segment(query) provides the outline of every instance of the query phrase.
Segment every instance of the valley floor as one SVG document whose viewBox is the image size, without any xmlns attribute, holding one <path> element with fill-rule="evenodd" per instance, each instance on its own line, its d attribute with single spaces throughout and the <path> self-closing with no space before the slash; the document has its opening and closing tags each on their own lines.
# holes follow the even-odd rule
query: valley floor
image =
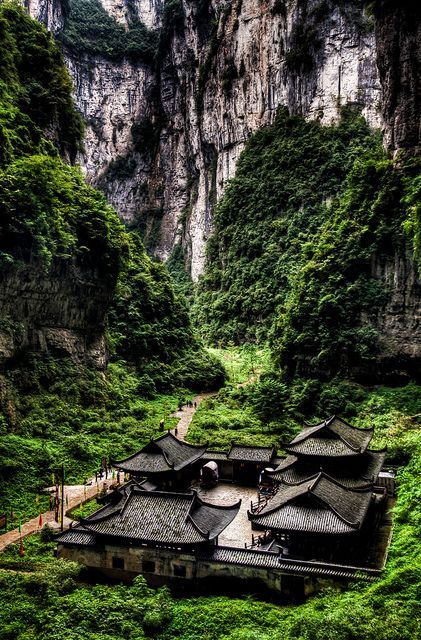
<svg viewBox="0 0 421 640">
<path fill-rule="evenodd" d="M 412 384 L 399 389 L 379 388 L 370 391 L 358 389 L 358 399 L 348 400 L 347 416 L 358 426 L 376 426 L 376 447 L 388 446 L 391 461 L 400 467 L 398 499 L 394 512 L 394 534 L 385 571 L 381 579 L 370 584 L 360 583 L 345 591 L 327 591 L 301 605 L 286 607 L 260 601 L 258 595 L 247 599 L 220 596 L 173 598 L 167 589 L 150 590 L 140 576 L 132 586 L 89 584 L 79 566 L 54 559 L 52 554 L 54 543 L 42 541 L 38 535 L 26 538 L 24 558 L 19 557 L 19 544 L 13 544 L 0 555 L 0 640 L 140 640 L 151 636 L 159 640 L 277 640 L 281 637 L 285 640 L 352 640 L 413 640 L 418 637 L 421 570 L 418 544 L 420 533 L 419 501 L 417 497 L 421 461 L 418 416 L 421 412 L 421 389 Z M 120 416 L 110 432 L 110 416 L 106 419 L 102 434 L 115 444 L 117 439 L 124 443 L 124 453 L 135 450 L 140 445 L 139 428 L 144 423 L 143 439 L 159 433 L 159 421 L 165 415 L 165 427 L 174 429 L 178 419 L 183 419 L 183 431 L 188 426 L 187 440 L 203 440 L 204 434 L 214 445 L 224 448 L 231 439 L 258 444 L 276 436 L 279 442 L 299 427 L 299 423 L 286 414 L 277 422 L 266 423 L 253 411 L 249 395 L 256 393 L 255 385 L 239 389 L 237 385 L 251 376 L 248 363 L 242 376 L 236 368 L 231 374 L 234 378 L 218 395 L 205 397 L 195 413 L 194 406 L 177 414 L 179 397 L 157 398 L 139 404 L 135 391 L 136 385 L 129 375 L 113 365 L 111 369 L 115 388 L 125 389 L 117 404 L 127 407 L 125 416 Z M 227 543 L 240 546 L 249 533 L 241 518 L 232 531 L 226 530 Z M 236 488 L 230 487 L 219 499 L 233 501 Z M 337 403 L 343 390 L 331 393 Z M 141 410 L 142 418 L 133 420 L 130 416 Z M 199 400 L 185 393 L 184 399 Z M 244 510 L 247 506 L 248 494 L 244 499 Z M 89 443 L 89 434 L 81 432 Z M 83 463 L 83 474 L 89 466 Z"/>
</svg>

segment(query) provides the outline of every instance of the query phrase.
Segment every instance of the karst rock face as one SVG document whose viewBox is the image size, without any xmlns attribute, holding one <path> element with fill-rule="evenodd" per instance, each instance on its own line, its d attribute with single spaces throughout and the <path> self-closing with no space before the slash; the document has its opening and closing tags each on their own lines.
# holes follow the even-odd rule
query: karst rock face
<svg viewBox="0 0 421 640">
<path fill-rule="evenodd" d="M 204 269 L 206 241 L 212 229 L 212 212 L 229 178 L 235 174 L 236 163 L 247 139 L 259 128 L 272 122 L 280 105 L 287 105 L 291 113 L 330 123 L 338 120 L 341 105 L 357 105 L 372 127 L 383 129 L 385 142 L 392 153 L 416 154 L 419 150 L 419 44 L 421 40 L 419 12 L 409 0 L 400 3 L 378 0 L 373 16 L 360 8 L 362 3 L 307 0 L 182 0 L 183 18 L 166 35 L 156 65 L 128 58 L 112 61 L 100 56 L 64 51 L 74 81 L 76 102 L 87 123 L 84 154 L 79 158 L 89 182 L 103 190 L 124 221 L 143 229 L 147 250 L 166 260 L 175 246 L 181 243 L 192 278 L 196 281 Z M 413 363 L 421 360 L 420 286 L 411 257 L 411 249 L 399 250 L 394 260 L 373 262 L 373 271 L 392 291 L 391 300 L 378 324 L 388 357 L 398 353 Z M 104 10 L 126 27 L 132 11 L 152 30 L 163 27 L 165 0 L 101 0 Z M 64 24 L 60 0 L 28 0 L 30 13 L 57 34 Z"/>
<path fill-rule="evenodd" d="M 183 0 L 184 21 L 167 38 L 156 66 L 125 59 L 113 62 L 100 57 L 67 52 L 67 62 L 75 83 L 77 103 L 87 122 L 85 153 L 80 159 L 89 181 L 103 189 L 123 220 L 144 227 L 150 249 L 163 259 L 167 259 L 176 243 L 183 242 L 193 280 L 197 280 L 204 267 L 205 244 L 211 228 L 213 206 L 221 195 L 227 180 L 234 175 L 237 160 L 245 142 L 254 131 L 272 121 L 279 105 L 287 105 L 291 112 L 328 123 L 338 119 L 339 107 L 346 104 L 358 105 L 373 128 L 381 126 L 381 86 L 376 60 L 375 32 L 370 18 L 350 2 L 339 8 L 338 3 L 315 0 L 280 2 L 276 0 L 214 0 L 206 2 Z M 163 22 L 164 0 L 138 0 L 133 4 L 138 16 L 149 28 L 158 28 Z M 29 8 L 33 16 L 43 21 L 55 32 L 60 29 L 59 9 L 53 9 L 46 0 L 31 0 Z M 120 23 L 127 24 L 129 0 L 102 0 L 103 8 Z M 147 149 L 136 143 L 136 127 L 141 123 L 154 129 L 156 143 Z"/>
<path fill-rule="evenodd" d="M 29 263 L 11 267 L 5 270 L 0 280 L 0 297 L 2 314 L 9 319 L 9 326 L 0 328 L 0 372 L 7 366 L 12 366 L 15 359 L 28 352 L 70 357 L 74 363 L 102 370 L 106 368 L 107 356 L 105 337 L 107 313 L 116 279 L 111 279 L 95 267 L 78 264 L 76 260 L 54 260 L 51 266 L 46 269 L 42 263 L 34 259 Z"/>
</svg>

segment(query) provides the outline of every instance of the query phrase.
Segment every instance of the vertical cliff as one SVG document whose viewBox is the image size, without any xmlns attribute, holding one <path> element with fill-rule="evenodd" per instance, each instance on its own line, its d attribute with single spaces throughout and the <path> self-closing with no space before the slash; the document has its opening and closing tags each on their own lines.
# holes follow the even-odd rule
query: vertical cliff
<svg viewBox="0 0 421 640">
<path fill-rule="evenodd" d="M 375 13 L 377 61 L 382 87 L 382 111 L 385 123 L 385 141 L 388 147 L 396 152 L 401 150 L 406 155 L 419 155 L 421 126 L 420 116 L 421 110 L 421 80 L 420 76 L 421 58 L 421 4 L 408 0 L 404 0 L 398 3 L 384 0 L 375 4 Z"/>
<path fill-rule="evenodd" d="M 77 103 L 87 122 L 85 153 L 80 159 L 92 184 L 100 186 L 126 222 L 137 224 L 145 234 L 149 248 L 162 258 L 167 258 L 176 244 L 182 241 L 194 281 L 203 270 L 205 244 L 211 228 L 213 206 L 222 193 L 227 180 L 234 175 L 237 160 L 245 142 L 255 130 L 273 121 L 278 106 L 287 105 L 290 111 L 328 123 L 338 119 L 338 106 L 351 103 L 358 105 L 372 127 L 380 127 L 380 84 L 375 58 L 375 36 L 372 20 L 358 4 L 315 0 L 240 0 L 184 1 L 141 0 L 137 2 L 102 0 L 103 8 L 127 29 L 134 14 L 151 29 L 163 27 L 156 65 L 126 57 L 113 61 L 101 56 L 84 55 L 83 51 L 66 51 L 66 59 L 75 82 Z M 51 15 L 42 1 L 31 0 L 30 10 L 37 18 Z"/>
<path fill-rule="evenodd" d="M 51 35 L 14 4 L 0 4 L 1 37 L 0 42 L 0 348 L 0 372 L 17 363 L 29 351 L 70 356 L 76 362 L 105 368 L 106 360 L 105 331 L 108 310 L 117 279 L 123 228 L 116 214 L 107 204 L 103 195 L 88 187 L 79 171 L 65 164 L 58 156 L 73 157 L 79 148 L 83 130 L 80 115 L 76 112 L 71 95 L 72 84 L 62 57 Z M 48 4 L 40 6 L 41 15 L 52 20 L 59 14 Z"/>
</svg>

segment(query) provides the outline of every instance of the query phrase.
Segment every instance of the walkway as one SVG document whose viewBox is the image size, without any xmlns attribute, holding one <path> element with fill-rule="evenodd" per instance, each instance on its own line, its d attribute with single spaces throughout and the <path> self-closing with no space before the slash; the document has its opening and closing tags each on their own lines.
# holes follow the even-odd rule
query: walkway
<svg viewBox="0 0 421 640">
<path fill-rule="evenodd" d="M 65 514 L 85 502 L 97 496 L 105 484 L 109 487 L 111 482 L 111 478 L 100 480 L 96 484 L 94 476 L 90 484 L 86 485 L 65 485 L 64 488 L 65 501 L 67 499 L 65 506 Z M 48 511 L 41 514 L 42 520 L 42 526 L 39 525 L 39 516 L 28 521 L 22 525 L 22 532 L 17 528 L 6 533 L 0 536 L 0 553 L 9 545 L 19 541 L 21 537 L 23 538 L 34 533 L 39 533 L 46 522 L 54 529 L 59 529 L 61 525 L 54 520 L 54 511 Z M 64 528 L 69 528 L 72 519 L 65 515 L 64 520 Z"/>
<path fill-rule="evenodd" d="M 202 401 L 209 398 L 217 395 L 217 392 L 208 392 L 197 395 L 193 398 L 192 402 L 192 406 L 184 405 L 181 411 L 177 411 L 171 414 L 171 418 L 172 417 L 180 418 L 176 428 L 177 430 L 177 437 L 181 440 L 185 440 L 187 433 L 189 427 L 195 412 Z M 175 428 L 171 431 L 175 436 Z M 196 407 L 194 406 L 196 402 Z"/>
</svg>

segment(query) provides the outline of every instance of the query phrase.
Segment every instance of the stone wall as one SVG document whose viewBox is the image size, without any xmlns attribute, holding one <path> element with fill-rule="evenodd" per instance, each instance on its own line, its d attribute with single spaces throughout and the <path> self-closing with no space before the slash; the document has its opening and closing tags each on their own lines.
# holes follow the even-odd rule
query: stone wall
<svg viewBox="0 0 421 640">
<path fill-rule="evenodd" d="M 299 599 L 314 594 L 322 588 L 343 583 L 344 579 L 340 577 L 307 576 L 304 572 L 286 572 L 276 568 L 268 568 L 250 565 L 218 562 L 201 558 L 190 553 L 166 549 L 155 549 L 144 547 L 125 547 L 106 545 L 102 548 L 72 547 L 58 544 L 57 557 L 74 561 L 101 572 L 110 578 L 129 581 L 142 573 L 151 586 L 161 586 L 167 583 L 176 588 L 197 587 L 204 591 L 215 592 L 221 589 L 226 592 L 233 588 L 236 592 L 241 591 L 268 592 L 290 599 Z M 143 570 L 143 561 L 155 562 L 155 570 L 152 574 Z M 113 558 L 118 558 L 124 561 L 124 569 L 113 568 Z M 174 566 L 185 567 L 185 577 L 175 575 Z"/>
</svg>

